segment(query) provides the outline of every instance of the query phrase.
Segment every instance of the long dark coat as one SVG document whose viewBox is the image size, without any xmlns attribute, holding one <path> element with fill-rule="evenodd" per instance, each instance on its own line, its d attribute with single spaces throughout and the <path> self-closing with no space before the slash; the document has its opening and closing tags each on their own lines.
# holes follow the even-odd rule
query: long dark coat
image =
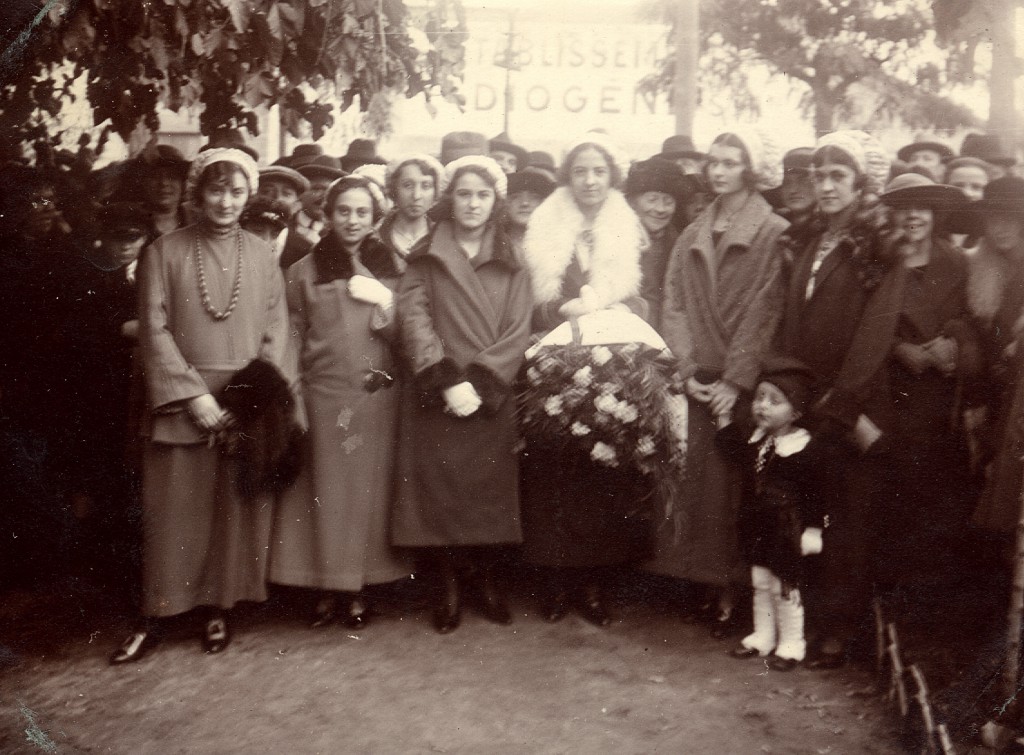
<svg viewBox="0 0 1024 755">
<path fill-rule="evenodd" d="M 398 488 L 392 523 L 392 544 L 410 547 L 460 546 L 513 543 L 521 541 L 517 443 L 512 386 L 528 344 L 531 303 L 529 279 L 503 235 L 489 227 L 478 255 L 470 260 L 456 243 L 451 221 L 442 221 L 410 254 L 398 301 L 402 348 L 412 378 L 405 387 L 401 404 L 397 478 Z M 473 383 L 484 405 L 468 418 L 458 418 L 446 413 L 442 390 L 465 381 Z"/>
</svg>

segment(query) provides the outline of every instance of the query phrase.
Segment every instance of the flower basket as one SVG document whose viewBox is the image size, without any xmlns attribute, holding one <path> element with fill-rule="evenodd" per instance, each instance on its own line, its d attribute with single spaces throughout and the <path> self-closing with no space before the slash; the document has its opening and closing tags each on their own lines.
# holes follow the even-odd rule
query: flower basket
<svg viewBox="0 0 1024 755">
<path fill-rule="evenodd" d="M 573 445 L 587 453 L 593 462 L 611 467 L 632 467 L 650 477 L 662 495 L 673 497 L 685 465 L 687 406 L 674 358 L 659 335 L 639 317 L 625 312 L 605 310 L 563 324 L 527 351 L 526 380 L 519 396 L 519 424 L 526 438 L 557 445 Z"/>
</svg>

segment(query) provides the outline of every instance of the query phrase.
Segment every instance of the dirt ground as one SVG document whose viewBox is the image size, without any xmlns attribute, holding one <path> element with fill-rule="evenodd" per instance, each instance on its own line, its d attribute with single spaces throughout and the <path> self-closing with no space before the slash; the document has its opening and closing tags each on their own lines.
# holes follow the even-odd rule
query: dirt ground
<svg viewBox="0 0 1024 755">
<path fill-rule="evenodd" d="M 772 672 L 762 662 L 733 660 L 724 653 L 731 643 L 710 639 L 705 626 L 683 623 L 658 600 L 617 601 L 615 624 L 603 631 L 572 615 L 555 626 L 542 622 L 524 595 L 515 597 L 516 622 L 508 628 L 494 625 L 466 610 L 462 627 L 449 636 L 436 635 L 422 606 L 384 597 L 371 625 L 355 634 L 340 627 L 308 630 L 297 600 L 278 600 L 238 616 L 234 642 L 222 656 L 204 656 L 189 626 L 182 626 L 139 664 L 111 669 L 105 661 L 129 624 L 101 594 L 68 600 L 22 593 L 7 596 L 0 612 L 0 750 L 5 753 L 220 753 L 243 752 L 332 753 L 900 753 L 891 715 L 872 692 L 870 675 L 858 670 Z"/>
</svg>

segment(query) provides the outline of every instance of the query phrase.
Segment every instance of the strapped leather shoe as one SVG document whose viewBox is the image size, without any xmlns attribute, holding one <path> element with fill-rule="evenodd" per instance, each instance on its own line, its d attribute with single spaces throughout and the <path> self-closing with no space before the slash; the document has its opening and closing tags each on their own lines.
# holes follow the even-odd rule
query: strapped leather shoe
<svg viewBox="0 0 1024 755">
<path fill-rule="evenodd" d="M 231 635 L 226 618 L 222 615 L 218 615 L 207 620 L 204 626 L 204 630 L 201 643 L 204 653 L 211 654 L 221 653 L 227 648 L 231 640 Z"/>
<path fill-rule="evenodd" d="M 789 672 L 795 669 L 799 663 L 796 659 L 788 658 L 784 658 L 773 655 L 768 658 L 767 663 L 769 669 L 780 672 Z"/>
<path fill-rule="evenodd" d="M 133 632 L 111 656 L 109 661 L 110 665 L 119 665 L 137 661 L 141 659 L 154 647 L 158 644 L 158 639 L 154 632 L 147 630 L 138 630 Z"/>
<path fill-rule="evenodd" d="M 748 659 L 756 657 L 760 655 L 760 653 L 756 648 L 752 648 L 742 645 L 729 649 L 728 654 L 732 657 L 738 659 Z"/>
</svg>

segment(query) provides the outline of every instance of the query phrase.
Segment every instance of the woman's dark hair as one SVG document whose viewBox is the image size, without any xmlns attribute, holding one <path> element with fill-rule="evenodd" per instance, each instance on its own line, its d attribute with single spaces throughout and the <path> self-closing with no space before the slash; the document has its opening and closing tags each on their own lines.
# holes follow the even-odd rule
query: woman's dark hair
<svg viewBox="0 0 1024 755">
<path fill-rule="evenodd" d="M 363 189 L 369 196 L 371 201 L 373 225 L 379 223 L 384 214 L 384 208 L 371 188 L 371 180 L 363 176 L 350 175 L 338 179 L 329 186 L 324 199 L 324 216 L 329 216 L 337 200 L 344 192 L 354 189 Z"/>
<path fill-rule="evenodd" d="M 234 175 L 242 175 L 247 191 L 249 190 L 249 182 L 247 174 L 240 165 L 229 161 L 217 161 L 207 166 L 200 175 L 196 183 L 192 200 L 193 204 L 198 206 L 201 202 L 204 191 L 211 185 L 226 185 Z"/>
<path fill-rule="evenodd" d="M 867 182 L 867 176 L 857 164 L 852 156 L 842 149 L 830 144 L 816 150 L 812 158 L 812 166 L 817 169 L 829 164 L 836 164 L 843 165 L 852 169 L 856 175 L 854 186 L 858 189 L 863 189 Z"/>
<path fill-rule="evenodd" d="M 464 175 L 471 173 L 480 177 L 491 187 L 495 189 L 496 183 L 494 178 L 484 167 L 473 165 L 466 165 L 459 168 L 451 177 L 445 192 L 429 214 L 433 218 L 437 220 L 453 220 L 453 201 L 454 191 L 459 181 Z M 498 195 L 495 190 L 495 203 L 488 222 L 495 222 L 503 227 L 507 222 L 506 199 Z"/>
<path fill-rule="evenodd" d="M 753 171 L 752 158 L 746 145 L 740 137 L 733 133 L 729 132 L 724 132 L 716 137 L 713 141 L 710 146 L 720 145 L 719 146 L 736 148 L 740 151 L 744 164 L 744 168 L 742 174 L 742 179 L 745 187 L 752 190 L 755 188 L 757 181 Z M 707 164 L 705 164 L 704 171 L 705 178 L 710 182 Z"/>
<path fill-rule="evenodd" d="M 613 158 L 605 148 L 595 142 L 585 142 L 576 146 L 568 153 L 558 169 L 557 178 L 559 184 L 565 186 L 569 185 L 573 165 L 579 154 L 588 149 L 594 149 L 602 156 L 608 166 L 611 176 L 611 188 L 620 188 L 625 177 Z"/>
<path fill-rule="evenodd" d="M 440 177 L 434 173 L 434 169 L 423 160 L 416 158 L 410 158 L 405 160 L 388 176 L 385 187 L 386 193 L 392 200 L 396 199 L 398 181 L 403 171 L 410 166 L 416 166 L 424 175 L 428 175 L 433 178 L 435 193 L 435 198 L 438 190 Z"/>
</svg>

